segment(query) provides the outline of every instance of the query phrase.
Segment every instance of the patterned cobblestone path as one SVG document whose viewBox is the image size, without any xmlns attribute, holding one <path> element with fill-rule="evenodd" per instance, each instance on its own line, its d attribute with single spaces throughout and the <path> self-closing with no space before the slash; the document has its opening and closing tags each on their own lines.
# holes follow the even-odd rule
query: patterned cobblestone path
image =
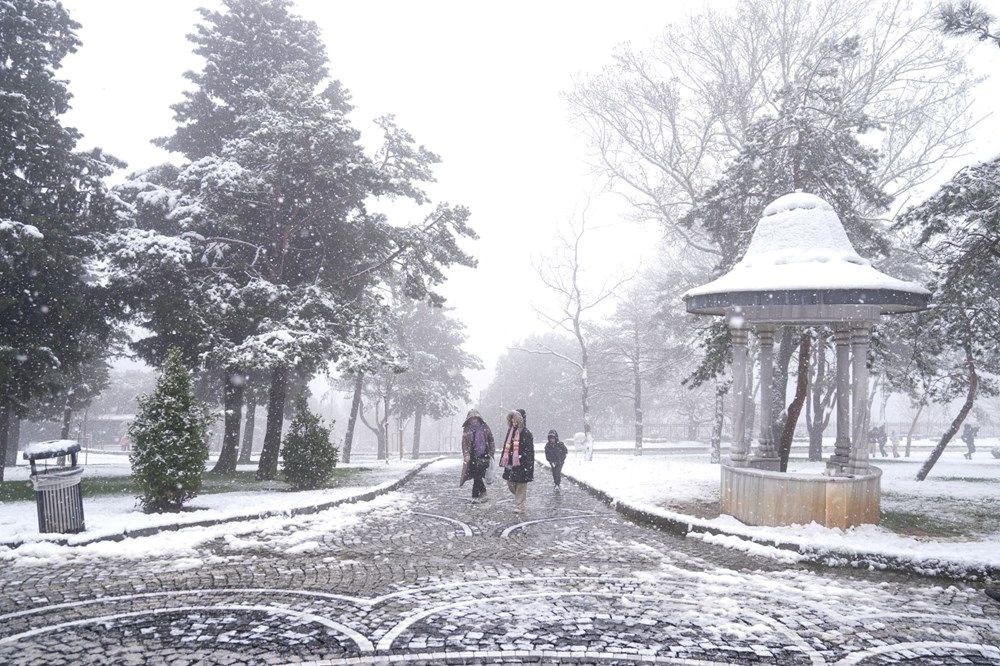
<svg viewBox="0 0 1000 666">
<path fill-rule="evenodd" d="M 933 579 L 841 569 L 816 569 L 726 550 L 634 525 L 573 485 L 556 493 L 542 468 L 530 490 L 528 516 L 515 517 L 505 488 L 492 486 L 488 504 L 471 505 L 465 488 L 457 489 L 454 462 L 431 465 L 401 491 L 376 501 L 353 522 L 319 514 L 205 542 L 199 568 L 178 567 L 174 558 L 71 560 L 56 566 L 7 565 L 0 575 L 0 664 L 193 663 L 378 663 L 391 659 L 407 663 L 749 663 L 802 664 L 955 663 L 1000 664 L 1000 610 L 977 589 Z"/>
</svg>

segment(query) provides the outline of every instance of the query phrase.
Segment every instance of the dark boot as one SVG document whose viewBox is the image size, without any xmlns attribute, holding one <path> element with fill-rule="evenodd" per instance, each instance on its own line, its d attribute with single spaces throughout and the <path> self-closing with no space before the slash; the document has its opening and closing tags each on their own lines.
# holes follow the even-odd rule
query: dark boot
<svg viewBox="0 0 1000 666">
<path fill-rule="evenodd" d="M 1000 603 L 1000 588 L 988 588 L 983 591 L 988 597 L 994 601 Z"/>
</svg>

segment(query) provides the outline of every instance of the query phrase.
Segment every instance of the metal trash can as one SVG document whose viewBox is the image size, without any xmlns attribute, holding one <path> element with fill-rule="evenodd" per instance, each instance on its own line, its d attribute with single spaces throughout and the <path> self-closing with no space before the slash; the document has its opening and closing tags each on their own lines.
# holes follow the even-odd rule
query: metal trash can
<svg viewBox="0 0 1000 666">
<path fill-rule="evenodd" d="M 78 466 L 78 454 L 81 448 L 76 440 L 54 440 L 43 442 L 34 442 L 28 445 L 23 453 L 23 457 L 30 462 L 31 469 L 30 480 L 36 493 L 39 530 L 42 533 L 79 533 L 85 530 L 81 489 L 81 480 L 83 468 Z M 68 456 L 70 457 L 70 466 L 50 466 L 45 462 L 40 468 L 38 462 Z"/>
</svg>

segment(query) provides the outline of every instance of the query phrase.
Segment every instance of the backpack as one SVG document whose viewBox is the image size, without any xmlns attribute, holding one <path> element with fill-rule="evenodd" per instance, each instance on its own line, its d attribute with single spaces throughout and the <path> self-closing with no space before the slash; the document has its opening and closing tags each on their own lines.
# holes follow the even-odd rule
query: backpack
<svg viewBox="0 0 1000 666">
<path fill-rule="evenodd" d="M 473 427 L 473 451 L 474 457 L 481 457 L 486 455 L 488 444 L 486 433 L 486 429 L 484 425 L 479 425 Z"/>
</svg>

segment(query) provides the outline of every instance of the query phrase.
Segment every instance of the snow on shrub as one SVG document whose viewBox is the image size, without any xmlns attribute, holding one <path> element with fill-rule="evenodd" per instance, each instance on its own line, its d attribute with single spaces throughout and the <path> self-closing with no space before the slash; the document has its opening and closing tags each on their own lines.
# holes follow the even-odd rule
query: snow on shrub
<svg viewBox="0 0 1000 666">
<path fill-rule="evenodd" d="M 294 418 L 284 439 L 282 451 L 283 469 L 286 480 L 296 489 L 313 489 L 321 487 L 329 480 L 337 463 L 339 449 L 330 442 L 330 430 L 322 426 L 321 419 L 310 411 L 305 398 L 300 396 L 296 401 Z"/>
<path fill-rule="evenodd" d="M 140 503 L 146 512 L 179 511 L 185 502 L 198 494 L 209 453 L 207 439 L 210 417 L 207 407 L 196 400 L 192 388 L 191 374 L 183 365 L 179 351 L 173 348 L 168 354 L 152 394 L 139 398 L 139 411 L 128 432 L 133 443 L 130 460 Z"/>
</svg>

